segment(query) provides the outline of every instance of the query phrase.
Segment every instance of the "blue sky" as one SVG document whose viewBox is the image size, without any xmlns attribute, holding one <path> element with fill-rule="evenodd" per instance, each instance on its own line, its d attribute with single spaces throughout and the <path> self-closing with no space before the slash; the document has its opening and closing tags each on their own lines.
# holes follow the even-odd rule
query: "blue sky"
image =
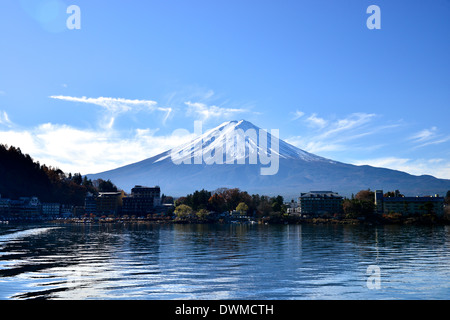
<svg viewBox="0 0 450 320">
<path fill-rule="evenodd" d="M 103 0 L 1 0 L 0 8 L 0 142 L 19 147 L 35 159 L 68 172 L 95 173 L 141 160 L 171 148 L 193 137 L 179 134 L 177 129 L 193 130 L 195 120 L 202 120 L 204 129 L 211 128 L 225 121 L 245 119 L 262 128 L 279 129 L 281 138 L 307 151 L 342 162 L 388 167 L 418 175 L 427 174 L 450 179 L 450 58 L 450 0 L 421 1 L 345 0 L 302 1 L 298 0 L 208 0 L 109 1 Z M 381 8 L 381 30 L 369 30 L 366 25 L 368 6 L 375 4 Z M 78 5 L 81 13 L 81 30 L 69 30 L 66 25 L 68 5 Z"/>
</svg>

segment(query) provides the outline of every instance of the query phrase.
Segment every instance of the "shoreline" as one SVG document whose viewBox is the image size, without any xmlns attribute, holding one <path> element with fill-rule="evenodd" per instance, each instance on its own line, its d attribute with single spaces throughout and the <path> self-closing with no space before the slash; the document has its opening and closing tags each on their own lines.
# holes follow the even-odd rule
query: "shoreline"
<svg viewBox="0 0 450 320">
<path fill-rule="evenodd" d="M 156 217 L 111 217 L 107 218 L 103 217 L 54 218 L 47 217 L 14 219 L 4 217 L 0 221 L 0 225 L 17 224 L 51 223 L 56 224 L 98 224 L 103 225 L 114 224 L 118 225 L 123 224 L 159 225 L 164 224 L 213 224 L 222 225 L 226 224 L 237 225 L 296 225 L 300 224 L 309 225 L 352 225 L 371 226 L 394 225 L 414 225 L 423 226 L 450 225 L 450 220 L 447 216 L 439 217 L 434 215 L 430 216 L 400 217 L 396 216 L 395 218 L 383 216 L 372 215 L 371 216 L 355 218 L 335 217 L 310 217 L 288 216 L 275 216 L 258 218 L 242 217 L 211 218 L 207 219 L 189 218 L 177 218 L 160 216 Z"/>
<path fill-rule="evenodd" d="M 129 225 L 133 224 L 144 225 L 197 224 L 222 225 L 348 225 L 373 226 L 395 225 L 402 226 L 441 226 L 450 225 L 450 221 L 443 219 L 437 219 L 431 220 L 420 218 L 408 218 L 393 221 L 380 218 L 378 219 L 345 219 L 323 218 L 304 218 L 287 221 L 272 221 L 268 220 L 250 221 L 212 221 L 190 220 L 158 219 L 122 219 L 118 218 L 105 220 L 88 218 L 84 219 L 72 218 L 67 219 L 59 219 L 44 221 L 43 222 L 58 224 L 74 224 L 87 225 L 91 224 L 106 225 Z"/>
</svg>

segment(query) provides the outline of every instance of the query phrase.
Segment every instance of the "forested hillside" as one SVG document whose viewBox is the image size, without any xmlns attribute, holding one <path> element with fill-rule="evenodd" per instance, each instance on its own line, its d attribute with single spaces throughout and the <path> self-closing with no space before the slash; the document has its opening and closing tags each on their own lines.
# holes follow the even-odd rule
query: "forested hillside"
<svg viewBox="0 0 450 320">
<path fill-rule="evenodd" d="M 67 174 L 57 168 L 50 167 L 35 161 L 27 154 L 23 154 L 20 149 L 12 146 L 8 147 L 0 144 L 0 195 L 4 198 L 16 199 L 20 197 L 26 197 L 37 196 L 41 202 L 55 202 L 63 204 L 83 205 L 86 193 L 89 191 L 93 193 L 100 191 L 98 185 L 103 186 L 113 186 L 110 181 L 101 181 L 96 183 L 97 187 L 95 187 L 92 181 L 78 173 L 73 175 L 71 173 Z"/>
</svg>

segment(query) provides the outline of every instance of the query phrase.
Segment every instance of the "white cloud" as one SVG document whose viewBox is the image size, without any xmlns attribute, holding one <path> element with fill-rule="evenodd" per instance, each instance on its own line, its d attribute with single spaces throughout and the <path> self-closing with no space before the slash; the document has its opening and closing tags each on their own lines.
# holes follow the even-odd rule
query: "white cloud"
<svg viewBox="0 0 450 320">
<path fill-rule="evenodd" d="M 7 115 L 6 111 L 0 111 L 0 125 L 6 125 L 4 126 L 11 127 L 13 124 L 11 120 L 10 121 L 8 114 Z"/>
<path fill-rule="evenodd" d="M 285 139 L 285 141 L 306 151 L 313 153 L 332 152 L 337 151 L 341 151 L 347 147 L 343 144 L 335 142 L 331 143 L 329 141 L 325 141 L 315 140 L 310 137 L 295 136 Z"/>
<path fill-rule="evenodd" d="M 438 129 L 437 127 L 433 127 L 429 129 L 427 129 L 421 130 L 421 131 L 411 136 L 409 139 L 410 140 L 417 144 L 414 148 L 420 148 L 425 147 L 431 145 L 441 144 L 450 141 L 450 136 L 445 136 L 439 133 L 438 134 Z"/>
<path fill-rule="evenodd" d="M 159 129 L 139 128 L 132 131 L 126 130 L 120 131 L 114 127 L 114 122 L 119 115 L 127 113 L 148 112 L 163 112 L 166 120 L 173 108 L 165 108 L 159 107 L 157 102 L 149 100 L 134 100 L 118 98 L 97 98 L 62 96 L 55 96 L 49 97 L 57 100 L 94 105 L 102 108 L 102 118 L 100 124 L 97 128 L 78 128 L 65 124 L 44 123 L 31 128 L 24 128 L 13 124 L 5 112 L 0 111 L 0 142 L 22 148 L 22 152 L 30 154 L 35 160 L 47 165 L 61 168 L 65 172 L 80 172 L 84 174 L 101 172 L 146 159 L 190 141 L 195 137 L 195 133 L 190 133 L 185 130 L 179 130 L 166 134 L 159 134 Z M 243 109 L 222 108 L 215 106 L 207 106 L 206 104 L 190 102 L 186 104 L 196 116 L 200 115 L 204 119 L 224 117 L 247 111 Z M 211 96 L 213 92 L 208 92 L 207 97 Z"/>
<path fill-rule="evenodd" d="M 425 129 L 415 134 L 409 139 L 414 140 L 417 142 L 422 142 L 430 139 L 436 135 L 437 128 L 435 127 L 430 128 L 432 129 Z"/>
<path fill-rule="evenodd" d="M 355 113 L 344 119 L 339 119 L 333 123 L 330 124 L 325 132 L 322 133 L 322 138 L 324 138 L 338 134 L 355 129 L 359 129 L 365 124 L 371 121 L 375 114 Z M 324 121 L 324 125 L 328 122 Z"/>
<path fill-rule="evenodd" d="M 13 124 L 5 111 L 0 111 L 0 143 L 20 147 L 23 152 L 31 155 L 35 160 L 50 166 L 58 167 L 67 172 L 80 172 L 84 174 L 101 172 L 139 161 L 161 153 L 191 140 L 192 136 L 175 132 L 171 134 L 158 135 L 158 129 L 140 129 L 120 131 L 114 128 L 114 122 L 117 116 L 124 113 L 145 111 L 150 112 L 158 111 L 166 113 L 165 119 L 169 116 L 172 109 L 159 107 L 156 102 L 148 100 L 135 100 L 116 98 L 94 98 L 62 96 L 51 96 L 52 99 L 97 105 L 104 109 L 104 117 L 98 128 L 82 129 L 63 124 L 44 123 L 31 128 L 23 128 Z"/>
<path fill-rule="evenodd" d="M 315 127 L 317 127 L 321 129 L 327 125 L 327 121 L 325 119 L 317 117 L 317 114 L 313 113 L 310 117 L 307 118 L 307 122 L 311 125 Z"/>
<path fill-rule="evenodd" d="M 111 129 L 114 124 L 115 118 L 120 114 L 132 111 L 147 111 L 151 112 L 156 111 L 164 112 L 165 116 L 162 122 L 165 122 L 172 112 L 172 108 L 164 108 L 158 106 L 157 102 L 149 100 L 125 99 L 121 98 L 101 97 L 95 98 L 63 96 L 50 96 L 50 98 L 72 102 L 92 104 L 102 107 L 107 111 L 107 116 L 102 122 L 103 126 L 109 129 Z"/>
<path fill-rule="evenodd" d="M 358 165 L 368 165 L 376 167 L 380 167 L 389 168 L 397 170 L 401 170 L 407 163 L 411 161 L 411 159 L 405 158 L 388 157 L 385 157 L 381 158 L 369 159 L 354 161 L 353 164 Z"/>
<path fill-rule="evenodd" d="M 184 103 L 188 107 L 187 111 L 187 115 L 200 116 L 200 120 L 206 121 L 212 118 L 226 118 L 234 116 L 238 114 L 249 112 L 249 110 L 237 108 L 224 108 L 213 105 L 209 106 L 204 103 L 196 102 L 194 103 L 189 101 Z"/>
<path fill-rule="evenodd" d="M 6 92 L 2 90 L 0 90 L 0 97 L 2 95 L 6 95 Z"/>
<path fill-rule="evenodd" d="M 292 120 L 296 120 L 302 117 L 305 113 L 301 111 L 297 110 L 293 113 L 294 115 L 294 116 Z"/>
<path fill-rule="evenodd" d="M 450 179 L 450 161 L 443 159 L 439 158 L 425 159 L 415 159 L 391 157 L 383 157 L 381 158 L 368 159 L 355 161 L 354 160 L 353 164 L 358 165 L 368 165 L 376 167 L 380 167 L 392 169 L 410 173 L 414 175 L 422 175 L 426 174 L 434 176 L 438 178 Z"/>
<path fill-rule="evenodd" d="M 94 104 L 103 107 L 109 111 L 115 113 L 120 113 L 124 112 L 131 111 L 133 107 L 143 107 L 147 108 L 151 111 L 155 109 L 157 104 L 155 101 L 147 100 L 134 100 L 118 98 L 112 98 L 104 97 L 94 98 L 80 97 L 82 98 L 67 96 L 50 96 L 50 98 L 74 102 L 79 102 L 83 103 Z"/>
<path fill-rule="evenodd" d="M 418 148 L 427 146 L 432 145 L 441 144 L 450 141 L 450 136 L 446 136 L 448 137 L 443 137 L 437 140 L 427 142 L 416 147 Z"/>
<path fill-rule="evenodd" d="M 193 136 L 181 135 L 177 132 L 167 135 L 156 135 L 158 129 L 138 129 L 131 133 L 127 134 L 112 130 L 87 130 L 75 128 L 67 125 L 59 125 L 47 123 L 31 129 L 0 131 L 0 142 L 22 148 L 22 152 L 30 154 L 35 160 L 47 165 L 57 167 L 66 172 L 80 172 L 84 174 L 101 172 L 139 161 L 161 153 L 191 140 Z"/>
<path fill-rule="evenodd" d="M 440 178 L 450 179 L 450 161 L 434 156 L 427 158 L 421 153 L 417 159 L 409 153 L 412 149 L 406 149 L 405 141 L 415 145 L 413 149 L 430 145 L 436 145 L 450 141 L 450 137 L 440 133 L 437 127 L 432 127 L 418 132 L 405 139 L 400 136 L 401 132 L 396 131 L 403 126 L 401 121 L 386 123 L 379 121 L 379 116 L 372 113 L 354 113 L 338 119 L 326 119 L 314 114 L 301 118 L 302 122 L 314 128 L 306 131 L 304 135 L 289 137 L 286 141 L 308 152 L 315 153 L 336 160 L 359 165 L 369 165 L 403 171 L 416 175 L 428 174 Z M 391 152 L 397 148 L 405 151 L 406 157 L 379 157 L 384 147 Z M 405 132 L 405 137 L 409 134 Z"/>
<path fill-rule="evenodd" d="M 358 148 L 355 144 L 356 141 L 381 131 L 390 128 L 396 127 L 398 125 L 374 125 L 371 123 L 376 116 L 375 114 L 363 113 L 354 113 L 340 119 L 328 120 L 320 117 L 315 113 L 302 120 L 307 124 L 315 128 L 315 131 L 309 131 L 303 136 L 298 136 L 285 139 L 290 143 L 300 148 L 312 153 L 329 152 L 344 151 L 348 149 L 354 149 Z M 373 145 L 366 145 L 364 149 L 373 149 Z"/>
</svg>

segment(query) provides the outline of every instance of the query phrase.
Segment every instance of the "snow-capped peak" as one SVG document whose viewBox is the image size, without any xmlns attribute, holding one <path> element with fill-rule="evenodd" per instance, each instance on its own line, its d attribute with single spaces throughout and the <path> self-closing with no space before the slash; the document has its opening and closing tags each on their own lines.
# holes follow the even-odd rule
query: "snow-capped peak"
<svg viewBox="0 0 450 320">
<path fill-rule="evenodd" d="M 264 130 L 245 120 L 233 121 L 225 122 L 214 128 L 209 130 L 204 133 L 200 123 L 196 123 L 195 128 L 196 138 L 190 142 L 170 150 L 162 157 L 154 161 L 157 162 L 169 157 L 169 155 L 177 155 L 177 161 L 186 163 L 190 159 L 197 163 L 194 159 L 207 159 L 213 157 L 217 160 L 221 158 L 225 164 L 251 162 L 257 155 L 274 156 L 287 159 L 300 159 L 306 161 L 330 161 L 321 157 L 311 154 L 283 141 L 278 136 L 280 131 L 275 129 L 269 130 Z M 218 153 L 222 153 L 221 157 Z"/>
</svg>

